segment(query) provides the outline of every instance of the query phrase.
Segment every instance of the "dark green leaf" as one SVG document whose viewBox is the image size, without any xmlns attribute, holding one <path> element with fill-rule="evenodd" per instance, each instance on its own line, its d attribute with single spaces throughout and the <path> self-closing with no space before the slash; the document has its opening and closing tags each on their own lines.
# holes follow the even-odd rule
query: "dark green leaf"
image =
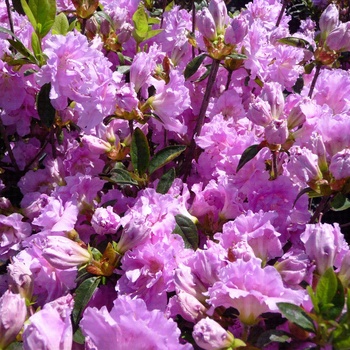
<svg viewBox="0 0 350 350">
<path fill-rule="evenodd" d="M 49 95 L 50 95 L 51 85 L 52 84 L 48 83 L 42 86 L 40 92 L 38 93 L 37 100 L 37 108 L 40 119 L 44 124 L 48 128 L 52 126 L 54 122 L 55 118 L 55 114 L 56 112 L 54 108 L 51 103 Z"/>
<path fill-rule="evenodd" d="M 41 47 L 40 40 L 36 32 L 32 32 L 31 40 L 31 44 L 32 46 L 33 52 L 35 56 L 38 60 L 39 62 L 42 58 L 42 51 Z"/>
<path fill-rule="evenodd" d="M 56 14 L 56 0 L 29 0 L 29 5 L 31 12 L 33 15 L 37 24 L 36 31 L 42 39 L 50 30 L 54 23 Z M 23 7 L 23 1 L 22 4 Z"/>
<path fill-rule="evenodd" d="M 78 328 L 74 334 L 73 337 L 74 342 L 78 343 L 79 344 L 84 344 L 85 342 L 85 337 L 82 332 L 80 328 Z"/>
<path fill-rule="evenodd" d="M 9 42 L 13 48 L 14 48 L 21 54 L 30 61 L 25 63 L 31 63 L 38 64 L 37 60 L 36 59 L 30 51 L 24 46 L 22 42 L 16 40 L 8 39 Z M 14 60 L 14 62 L 17 61 L 19 62 L 24 59 L 22 58 L 17 59 L 19 60 Z"/>
<path fill-rule="evenodd" d="M 23 343 L 21 342 L 12 342 L 8 347 L 7 345 L 6 350 L 23 350 Z"/>
<path fill-rule="evenodd" d="M 155 171 L 171 161 L 180 155 L 186 148 L 186 146 L 180 145 L 174 145 L 165 148 L 156 153 L 151 160 L 149 166 L 149 173 L 151 174 Z"/>
<path fill-rule="evenodd" d="M 272 329 L 274 330 L 269 330 L 262 333 L 259 337 L 255 345 L 259 348 L 263 348 L 268 345 L 274 342 L 285 343 L 283 342 L 288 342 L 292 339 L 291 338 L 290 334 L 282 330 Z"/>
<path fill-rule="evenodd" d="M 186 249 L 187 248 L 191 248 L 195 250 L 198 248 L 199 240 L 198 231 L 196 226 L 191 219 L 186 216 L 179 214 L 175 216 L 176 225 L 175 229 L 173 233 L 179 234 L 183 239 L 185 244 Z"/>
<path fill-rule="evenodd" d="M 65 35 L 68 33 L 69 29 L 69 23 L 66 15 L 64 15 L 66 14 L 62 12 L 56 16 L 52 27 L 52 34 L 58 34 Z"/>
<path fill-rule="evenodd" d="M 185 79 L 191 78 L 190 77 L 194 74 L 195 74 L 204 60 L 207 54 L 203 53 L 197 56 L 192 60 L 188 63 L 185 69 L 184 74 Z"/>
<path fill-rule="evenodd" d="M 304 70 L 306 74 L 310 74 L 315 66 L 316 66 L 316 63 L 314 62 L 312 62 L 304 66 Z"/>
<path fill-rule="evenodd" d="M 262 148 L 260 144 L 256 144 L 247 148 L 243 153 L 239 161 L 236 171 L 237 172 L 248 162 L 254 158 L 259 152 Z"/>
<path fill-rule="evenodd" d="M 117 70 L 118 70 L 119 73 L 124 74 L 129 73 L 130 69 L 130 66 L 128 65 L 121 65 L 123 66 L 118 66 Z"/>
<path fill-rule="evenodd" d="M 338 193 L 333 199 L 331 203 L 331 209 L 334 211 L 343 211 L 349 208 L 350 208 L 350 201 L 346 196 L 341 193 Z"/>
<path fill-rule="evenodd" d="M 118 184 L 120 185 L 124 185 L 128 184 L 133 185 L 138 185 L 138 182 L 132 178 L 130 173 L 126 170 L 122 169 L 116 169 L 112 171 L 110 177 L 102 177 L 106 180 L 112 183 Z"/>
<path fill-rule="evenodd" d="M 170 188 L 175 178 L 175 169 L 173 168 L 171 168 L 161 177 L 157 186 L 156 191 L 157 193 L 166 194 Z"/>
<path fill-rule="evenodd" d="M 73 328 L 75 332 L 76 331 L 82 314 L 86 306 L 90 300 L 101 281 L 101 277 L 94 276 L 83 281 L 78 287 L 75 292 L 74 307 L 72 313 Z"/>
<path fill-rule="evenodd" d="M 150 151 L 148 142 L 146 137 L 140 128 L 136 128 L 133 133 L 132 138 L 130 150 L 131 161 L 134 169 L 139 174 L 137 175 L 141 176 L 146 172 L 150 163 Z"/>
<path fill-rule="evenodd" d="M 277 303 L 277 305 L 281 312 L 287 319 L 306 331 L 314 333 L 316 332 L 315 327 L 313 321 L 302 308 L 294 304 L 283 302 L 279 302 L 281 303 Z"/>
</svg>

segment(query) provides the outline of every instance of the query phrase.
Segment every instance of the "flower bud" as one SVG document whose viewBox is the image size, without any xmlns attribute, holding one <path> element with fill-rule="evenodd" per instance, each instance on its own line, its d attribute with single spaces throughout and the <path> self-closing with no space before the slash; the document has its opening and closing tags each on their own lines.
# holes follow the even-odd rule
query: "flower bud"
<svg viewBox="0 0 350 350">
<path fill-rule="evenodd" d="M 42 252 L 42 256 L 54 267 L 63 270 L 78 266 L 82 264 L 88 263 L 92 258 L 92 254 L 88 250 L 83 248 L 77 243 L 63 236 L 48 236 L 46 241 Z"/>
<path fill-rule="evenodd" d="M 239 346 L 245 346 L 244 342 L 235 339 L 232 333 L 226 330 L 219 324 L 215 321 L 209 318 L 206 318 L 199 321 L 195 326 L 192 334 L 195 341 L 197 345 L 206 350 L 215 350 L 224 349 L 228 348 L 233 349 Z"/>
<path fill-rule="evenodd" d="M 339 25 L 339 12 L 335 4 L 330 4 L 324 11 L 320 16 L 319 25 L 321 33 L 321 38 L 325 40 L 329 33 Z"/>
<path fill-rule="evenodd" d="M 345 179 L 350 177 L 350 149 L 344 149 L 333 156 L 330 163 L 329 169 L 332 174 L 336 180 Z"/>
<path fill-rule="evenodd" d="M 296 105 L 298 106 L 293 107 L 290 112 L 287 119 L 287 126 L 289 130 L 291 130 L 296 128 L 300 126 L 306 121 L 306 117 L 301 108 L 300 105 Z"/>
<path fill-rule="evenodd" d="M 215 23 L 217 33 L 221 35 L 224 31 L 224 28 L 227 21 L 228 20 L 227 7 L 224 1 L 222 0 L 211 0 L 209 4 L 208 8 L 212 16 Z"/>
<path fill-rule="evenodd" d="M 270 144 L 280 145 L 285 143 L 287 139 L 289 134 L 287 126 L 287 122 L 284 120 L 275 120 L 269 124 L 265 129 L 265 133 L 266 141 Z"/>
<path fill-rule="evenodd" d="M 22 328 L 27 314 L 25 299 L 18 294 L 14 294 L 10 291 L 6 291 L 0 299 L 0 350 L 5 348 L 16 339 L 16 337 Z"/>
<path fill-rule="evenodd" d="M 271 82 L 265 84 L 261 92 L 261 98 L 262 98 L 270 104 L 272 117 L 275 119 L 280 119 L 278 118 L 282 115 L 284 108 L 285 102 L 283 94 L 282 87 L 279 83 L 275 82 Z"/>
<path fill-rule="evenodd" d="M 271 123 L 273 119 L 272 116 L 271 112 L 271 108 L 268 102 L 263 100 L 262 99 L 258 97 L 256 100 L 249 105 L 249 109 L 247 115 L 248 119 L 252 121 L 254 124 L 262 126 L 266 126 Z"/>
<path fill-rule="evenodd" d="M 350 251 L 348 251 L 344 256 L 342 260 L 340 270 L 339 268 L 338 276 L 342 283 L 345 288 L 348 288 L 350 284 Z"/>
<path fill-rule="evenodd" d="M 335 236 L 333 232 L 334 228 L 328 224 L 308 224 L 305 231 L 301 236 L 301 240 L 305 245 L 305 250 L 311 260 L 315 261 L 316 266 L 316 270 L 319 275 L 323 275 L 329 267 L 333 267 L 336 253 Z"/>
<path fill-rule="evenodd" d="M 329 34 L 326 40 L 326 43 L 328 47 L 332 50 L 340 52 L 350 51 L 350 22 L 345 22 L 347 23 L 342 23 L 336 28 L 332 31 Z"/>
<path fill-rule="evenodd" d="M 210 12 L 208 8 L 205 8 L 198 12 L 196 22 L 198 30 L 204 37 L 211 41 L 215 40 L 217 38 L 217 34 L 216 25 L 211 13 Z"/>
<path fill-rule="evenodd" d="M 247 27 L 248 29 L 247 23 L 244 19 L 240 18 L 234 18 L 231 22 L 231 24 L 226 28 L 225 35 L 224 40 L 225 38 L 225 43 L 235 45 L 239 44 L 244 38 L 247 33 Z"/>
</svg>

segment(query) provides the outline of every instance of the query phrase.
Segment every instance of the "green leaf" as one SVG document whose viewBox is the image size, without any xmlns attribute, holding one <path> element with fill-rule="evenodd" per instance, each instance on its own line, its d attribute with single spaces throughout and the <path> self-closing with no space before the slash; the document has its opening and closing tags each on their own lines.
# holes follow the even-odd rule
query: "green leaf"
<svg viewBox="0 0 350 350">
<path fill-rule="evenodd" d="M 121 185 L 128 185 L 126 184 L 133 185 L 138 185 L 138 182 L 134 179 L 132 178 L 130 173 L 126 170 L 122 169 L 114 169 L 111 173 L 110 177 L 103 177 L 102 175 L 102 178 L 112 183 L 118 184 Z"/>
<path fill-rule="evenodd" d="M 148 24 L 148 17 L 143 6 L 140 6 L 135 12 L 132 18 L 133 19 L 134 27 L 133 35 L 135 39 L 138 43 L 142 42 L 147 35 L 149 29 Z"/>
<path fill-rule="evenodd" d="M 149 167 L 149 174 L 151 174 L 180 155 L 186 148 L 186 146 L 180 145 L 172 145 L 174 146 L 169 146 L 161 150 L 154 155 L 150 162 Z"/>
<path fill-rule="evenodd" d="M 82 314 L 85 308 L 101 281 L 101 277 L 94 276 L 87 279 L 82 282 L 75 291 L 74 306 L 72 313 L 73 328 L 76 332 Z"/>
<path fill-rule="evenodd" d="M 85 342 L 85 337 L 82 332 L 80 328 L 78 328 L 74 334 L 73 337 L 74 342 L 78 343 L 79 344 L 84 344 Z"/>
<path fill-rule="evenodd" d="M 37 26 L 35 29 L 41 38 L 42 38 L 49 32 L 55 21 L 56 11 L 56 0 L 29 0 L 29 5 L 31 12 L 35 19 Z M 22 5 L 23 7 L 23 0 Z"/>
<path fill-rule="evenodd" d="M 51 83 L 47 83 L 42 86 L 37 96 L 37 108 L 40 119 L 44 124 L 46 127 L 50 128 L 53 124 L 55 119 L 55 115 L 56 111 L 52 105 L 49 97 L 51 88 Z"/>
<path fill-rule="evenodd" d="M 289 303 L 285 302 L 279 302 L 281 303 L 277 303 L 277 305 L 281 312 L 287 319 L 295 324 L 301 328 L 309 332 L 315 333 L 316 331 L 313 321 L 302 308 L 294 304 Z"/>
<path fill-rule="evenodd" d="M 170 168 L 160 179 L 158 184 L 156 190 L 157 193 L 166 194 L 170 188 L 175 178 L 176 173 L 174 168 Z"/>
<path fill-rule="evenodd" d="M 43 59 L 42 54 L 42 52 L 40 40 L 36 32 L 32 32 L 31 40 L 31 44 L 32 46 L 33 52 L 36 58 L 40 61 Z"/>
<path fill-rule="evenodd" d="M 247 148 L 243 153 L 239 161 L 236 171 L 237 172 L 247 163 L 255 157 L 259 152 L 262 149 L 261 144 L 256 144 Z"/>
<path fill-rule="evenodd" d="M 226 57 L 226 58 L 230 58 L 238 60 L 243 60 L 247 59 L 247 56 L 243 54 L 237 53 L 233 53 L 227 56 Z"/>
<path fill-rule="evenodd" d="M 286 342 L 290 342 L 291 338 L 290 334 L 282 330 L 272 329 L 273 330 L 268 330 L 264 332 L 259 336 L 255 345 L 260 349 L 265 347 L 270 344 L 274 342 L 284 343 Z"/>
<path fill-rule="evenodd" d="M 335 295 L 337 288 L 337 281 L 336 276 L 332 267 L 329 267 L 321 277 L 319 280 L 317 285 L 315 295 L 316 293 L 316 299 L 319 305 L 323 304 L 324 305 L 331 303 Z"/>
<path fill-rule="evenodd" d="M 163 31 L 163 29 L 158 29 L 154 30 L 150 30 L 148 31 L 146 36 L 144 37 L 143 41 L 151 38 L 157 35 Z"/>
<path fill-rule="evenodd" d="M 183 238 L 185 245 L 186 248 L 191 248 L 195 250 L 198 248 L 199 240 L 198 231 L 196 226 L 190 218 L 181 214 L 179 214 L 175 216 L 176 226 L 173 232 L 174 233 L 178 234 Z"/>
<path fill-rule="evenodd" d="M 62 12 L 56 16 L 52 28 L 52 34 L 58 35 L 56 34 L 65 35 L 68 33 L 69 29 L 69 23 L 66 15 L 64 15 L 66 14 Z"/>
<path fill-rule="evenodd" d="M 313 49 L 311 45 L 307 40 L 295 37 L 287 37 L 285 38 L 279 39 L 278 42 L 291 46 L 295 47 L 304 48 L 308 49 L 309 51 L 313 52 Z"/>
<path fill-rule="evenodd" d="M 25 13 L 35 31 L 37 30 L 37 22 L 35 17 L 29 5 L 26 0 L 21 0 L 21 3 L 23 10 Z"/>
<path fill-rule="evenodd" d="M 185 79 L 187 79 L 189 78 L 196 73 L 202 63 L 207 55 L 205 54 L 207 53 L 203 53 L 197 56 L 192 60 L 188 63 L 185 69 L 184 74 Z"/>
<path fill-rule="evenodd" d="M 131 160 L 134 170 L 137 171 L 138 175 L 141 176 L 147 171 L 150 161 L 150 151 L 148 142 L 146 137 L 140 128 L 136 128 L 132 136 L 130 151 Z"/>
<path fill-rule="evenodd" d="M 317 285 L 316 290 L 316 300 L 319 307 L 319 311 L 324 319 L 331 320 L 335 320 L 341 313 L 344 307 L 345 301 L 344 288 L 341 282 L 335 273 L 332 267 L 331 267 L 322 275 Z"/>
<path fill-rule="evenodd" d="M 38 64 L 37 60 L 30 51 L 26 48 L 22 42 L 16 40 L 8 39 L 8 40 L 12 47 L 13 47 L 21 54 L 29 60 L 30 61 L 25 63 L 31 63 Z M 22 58 L 18 59 L 21 60 L 21 59 Z"/>
<path fill-rule="evenodd" d="M 331 202 L 331 209 L 334 211 L 343 211 L 349 208 L 350 208 L 350 201 L 344 194 L 340 193 L 338 193 L 333 199 Z"/>
</svg>

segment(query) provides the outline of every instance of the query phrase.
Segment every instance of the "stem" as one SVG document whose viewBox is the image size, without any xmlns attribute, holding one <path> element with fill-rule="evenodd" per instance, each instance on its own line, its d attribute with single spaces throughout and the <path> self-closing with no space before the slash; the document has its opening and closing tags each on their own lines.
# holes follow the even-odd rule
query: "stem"
<svg viewBox="0 0 350 350">
<path fill-rule="evenodd" d="M 81 30 L 81 34 L 83 34 L 84 36 L 85 32 L 85 31 L 87 20 L 88 19 L 84 18 L 82 20 Z"/>
<path fill-rule="evenodd" d="M 310 90 L 308 96 L 310 98 L 312 98 L 313 91 L 315 87 L 316 82 L 320 73 L 321 67 L 322 66 L 318 65 L 317 64 L 315 74 L 312 81 L 310 88 Z"/>
<path fill-rule="evenodd" d="M 230 70 L 228 72 L 227 80 L 225 88 L 225 91 L 227 91 L 229 87 L 231 80 L 233 72 L 234 71 Z"/>
<path fill-rule="evenodd" d="M 321 200 L 309 222 L 309 224 L 313 224 L 317 222 L 318 221 L 320 222 L 321 220 L 320 219 L 324 213 L 325 214 L 329 209 L 329 202 L 331 198 L 330 196 L 323 196 Z"/>
<path fill-rule="evenodd" d="M 16 172 L 20 172 L 20 170 L 17 164 L 16 160 L 12 151 L 12 149 L 7 136 L 6 130 L 2 122 L 1 117 L 0 119 L 0 131 L 5 144 L 5 146 L 9 155 L 12 165 L 14 168 Z"/>
<path fill-rule="evenodd" d="M 161 18 L 160 27 L 162 29 L 164 17 L 164 14 L 166 7 L 167 0 L 163 0 L 162 7 L 162 14 Z"/>
<path fill-rule="evenodd" d="M 286 9 L 287 3 L 287 2 L 288 1 L 284 0 L 283 3 L 281 10 L 279 14 L 279 16 L 276 23 L 276 27 L 278 27 L 282 19 L 284 13 Z"/>
<path fill-rule="evenodd" d="M 203 124 L 204 124 L 205 116 L 209 102 L 210 97 L 213 86 L 215 82 L 219 67 L 220 63 L 220 60 L 213 59 L 206 89 L 200 110 L 197 120 L 196 126 L 192 136 L 191 141 L 187 155 L 184 162 L 184 180 L 185 182 L 190 172 L 191 167 L 191 163 L 194 157 L 196 146 L 195 137 L 200 135 Z"/>
<path fill-rule="evenodd" d="M 26 172 L 30 169 L 31 165 L 35 162 L 42 153 L 46 147 L 49 142 L 49 140 L 50 139 L 46 138 L 43 145 L 42 146 L 38 152 L 35 156 L 26 166 L 24 170 L 24 172 Z"/>
<path fill-rule="evenodd" d="M 9 0 L 5 0 L 6 4 L 8 17 L 10 27 L 10 31 L 11 30 L 13 34 L 14 32 L 14 26 L 13 24 L 11 10 Z"/>
<path fill-rule="evenodd" d="M 196 23 L 195 18 L 196 20 L 195 13 L 196 15 L 195 8 L 195 0 L 193 0 L 192 3 L 192 32 L 194 36 L 195 31 L 195 27 Z M 195 48 L 196 47 L 192 46 L 192 59 L 196 58 L 195 57 Z"/>
</svg>

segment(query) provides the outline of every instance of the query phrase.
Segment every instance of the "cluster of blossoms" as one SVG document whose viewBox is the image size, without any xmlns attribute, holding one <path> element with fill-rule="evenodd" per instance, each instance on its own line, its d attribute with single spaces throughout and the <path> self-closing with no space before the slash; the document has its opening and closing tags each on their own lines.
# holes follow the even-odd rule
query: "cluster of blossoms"
<svg viewBox="0 0 350 350">
<path fill-rule="evenodd" d="M 188 10 L 172 3 L 162 10 L 151 5 L 152 1 L 120 0 L 82 1 L 31 1 L 20 10 L 7 2 L 0 2 L 0 223 L 0 350 L 20 345 L 25 349 L 59 350 L 168 349 L 345 349 L 350 348 L 349 312 L 344 305 L 350 283 L 350 251 L 343 226 L 329 218 L 331 212 L 350 208 L 350 74 L 343 62 L 350 47 L 350 22 L 340 22 L 337 5 L 314 1 L 321 14 L 319 20 L 303 19 L 297 31 L 292 34 L 289 27 L 290 18 L 280 0 L 254 0 L 231 15 L 223 0 L 210 0 Z"/>
</svg>

